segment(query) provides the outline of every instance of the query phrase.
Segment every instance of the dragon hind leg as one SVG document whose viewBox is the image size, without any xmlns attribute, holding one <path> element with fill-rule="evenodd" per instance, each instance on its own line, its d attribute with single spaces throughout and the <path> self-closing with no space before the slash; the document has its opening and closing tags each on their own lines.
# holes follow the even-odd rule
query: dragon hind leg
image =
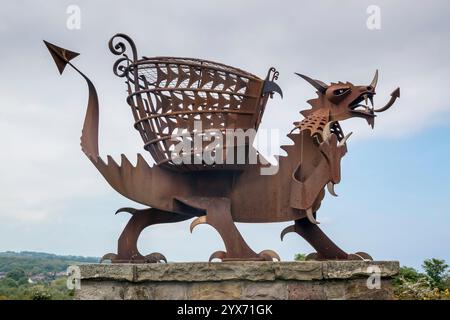
<svg viewBox="0 0 450 320">
<path fill-rule="evenodd" d="M 278 254 L 271 250 L 264 250 L 258 254 L 251 249 L 245 241 L 233 221 L 231 213 L 231 206 L 229 198 L 213 197 L 191 197 L 187 198 L 176 198 L 182 205 L 191 207 L 206 213 L 198 217 L 192 222 L 190 228 L 192 232 L 195 227 L 200 224 L 209 224 L 217 230 L 224 242 L 226 251 L 216 251 L 210 256 L 209 261 L 215 259 L 219 259 L 223 261 L 271 261 L 274 259 L 280 260 Z"/>
<path fill-rule="evenodd" d="M 294 225 L 289 226 L 282 231 L 281 236 L 281 241 L 287 233 L 294 232 L 298 234 L 306 240 L 317 252 L 310 254 L 305 258 L 308 260 L 373 260 L 369 254 L 362 252 L 358 252 L 354 254 L 348 254 L 338 247 L 318 226 L 304 218 L 302 219 L 296 220 Z"/>
<path fill-rule="evenodd" d="M 142 231 L 147 227 L 155 224 L 179 222 L 191 218 L 191 217 L 152 208 L 140 210 L 131 208 L 122 208 L 117 211 L 116 214 L 120 212 L 127 212 L 133 215 L 124 229 L 118 241 L 118 249 L 117 254 L 111 253 L 106 254 L 102 257 L 100 262 L 107 260 L 109 260 L 113 263 L 155 263 L 164 261 L 167 262 L 167 259 L 160 253 L 155 252 L 148 255 L 144 256 L 138 251 L 137 242 Z"/>
</svg>

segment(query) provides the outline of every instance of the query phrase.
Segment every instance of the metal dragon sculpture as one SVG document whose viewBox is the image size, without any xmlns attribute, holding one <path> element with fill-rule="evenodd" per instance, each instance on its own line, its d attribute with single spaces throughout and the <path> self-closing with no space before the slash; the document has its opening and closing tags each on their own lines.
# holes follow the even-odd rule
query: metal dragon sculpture
<svg viewBox="0 0 450 320">
<path fill-rule="evenodd" d="M 82 150 L 110 185 L 122 195 L 149 208 L 145 209 L 122 208 L 116 212 L 129 212 L 132 216 L 119 238 L 117 254 L 110 253 L 101 258 L 117 262 L 168 262 L 162 254 L 154 253 L 144 256 L 137 250 L 137 241 L 142 230 L 151 225 L 178 222 L 194 218 L 190 232 L 199 224 L 208 224 L 215 228 L 223 239 L 226 251 L 217 251 L 210 256 L 210 260 L 217 258 L 223 261 L 242 260 L 281 260 L 273 250 L 267 250 L 257 253 L 250 248 L 235 226 L 235 222 L 259 223 L 295 221 L 281 232 L 281 240 L 288 232 L 295 232 L 304 238 L 316 251 L 307 259 L 372 259 L 366 252 L 348 254 L 331 241 L 319 227 L 315 216 L 327 189 L 335 196 L 334 187 L 341 180 L 340 163 L 347 150 L 346 142 L 350 134 L 345 136 L 338 122 L 355 117 L 363 118 L 373 127 L 376 114 L 388 110 L 401 93 L 397 88 L 391 95 L 391 100 L 382 108 L 373 108 L 373 100 L 378 79 L 378 70 L 370 85 L 356 86 L 349 82 L 328 84 L 299 74 L 317 90 L 318 98 L 308 101 L 312 108 L 301 112 L 305 119 L 296 123 L 288 137 L 293 141 L 292 145 L 282 146 L 288 155 L 278 157 L 278 171 L 271 175 L 261 175 L 261 168 L 269 165 L 263 158 L 258 164 L 233 164 L 177 163 L 172 156 L 174 134 L 181 128 L 191 134 L 196 119 L 201 121 L 205 128 L 217 128 L 222 131 L 230 128 L 257 129 L 269 97 L 276 91 L 282 96 L 281 88 L 274 82 L 279 74 L 271 67 L 265 80 L 242 70 L 206 60 L 168 57 L 139 58 L 133 41 L 125 34 L 117 34 L 109 41 L 110 50 L 121 58 L 114 65 L 114 74 L 125 79 L 128 91 L 127 101 L 131 108 L 135 121 L 134 127 L 138 130 L 145 144 L 144 148 L 151 153 L 156 163 L 151 167 L 139 153 L 134 167 L 124 154 L 119 165 L 110 155 L 105 162 L 99 155 L 98 136 L 99 107 L 96 89 L 91 81 L 69 61 L 79 54 L 45 42 L 61 74 L 69 63 L 88 83 L 89 99 L 81 139 Z M 192 150 L 185 158 L 194 159 L 198 150 Z M 246 142 L 243 147 L 249 149 L 252 143 Z M 127 48 L 131 48 L 131 57 L 125 53 Z"/>
</svg>

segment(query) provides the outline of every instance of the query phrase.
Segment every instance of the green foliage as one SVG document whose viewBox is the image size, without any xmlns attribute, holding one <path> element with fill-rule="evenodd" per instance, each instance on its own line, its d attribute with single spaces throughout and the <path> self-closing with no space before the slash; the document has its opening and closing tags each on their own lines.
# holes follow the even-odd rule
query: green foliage
<svg viewBox="0 0 450 320">
<path fill-rule="evenodd" d="M 408 267 L 402 267 L 399 269 L 399 273 L 397 277 L 393 280 L 393 284 L 394 286 L 401 285 L 402 281 L 417 282 L 422 278 L 426 277 L 425 276 L 424 274 L 420 273 L 416 270 L 414 268 Z"/>
<path fill-rule="evenodd" d="M 442 291 L 444 288 L 444 280 L 448 275 L 447 270 L 449 266 L 445 262 L 444 260 L 441 260 L 433 258 L 431 259 L 426 259 L 422 266 L 424 268 L 426 275 L 427 275 L 432 286 L 438 288 Z"/>
<path fill-rule="evenodd" d="M 297 253 L 296 255 L 295 253 L 294 260 L 297 261 L 306 261 L 306 255 L 301 253 Z"/>
<path fill-rule="evenodd" d="M 448 267 L 444 260 L 434 259 L 428 259 L 424 261 L 423 266 L 425 273 L 419 273 L 414 268 L 404 267 L 400 268 L 399 275 L 393 280 L 394 291 L 398 299 L 419 300 L 450 300 L 450 278 L 447 271 Z"/>
<path fill-rule="evenodd" d="M 17 252 L 4 252 L 0 254 L 0 272 L 4 278 L 0 278 L 0 300 L 59 300 L 72 299 L 74 294 L 73 290 L 67 289 L 66 283 L 67 277 L 60 275 L 67 270 L 69 265 L 84 263 L 98 262 L 99 258 L 87 258 L 76 256 L 59 256 L 45 253 L 27 252 L 15 253 Z M 29 279 L 35 279 L 30 282 Z"/>
</svg>

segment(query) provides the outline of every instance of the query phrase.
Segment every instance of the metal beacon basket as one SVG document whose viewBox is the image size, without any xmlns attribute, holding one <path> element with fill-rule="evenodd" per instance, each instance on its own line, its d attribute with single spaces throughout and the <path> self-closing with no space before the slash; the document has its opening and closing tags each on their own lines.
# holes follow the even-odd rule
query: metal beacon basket
<svg viewBox="0 0 450 320">
<path fill-rule="evenodd" d="M 128 93 L 127 102 L 131 108 L 135 122 L 134 126 L 139 132 L 144 142 L 144 149 L 150 152 L 157 165 L 178 171 L 221 170 L 239 170 L 242 165 L 214 162 L 207 164 L 203 160 L 195 161 L 211 142 L 205 139 L 180 153 L 175 153 L 182 140 L 193 141 L 196 135 L 201 136 L 212 129 L 223 134 L 229 129 L 257 129 L 260 123 L 267 102 L 271 92 L 265 90 L 265 84 L 277 79 L 278 73 L 274 68 L 270 69 L 265 80 L 245 71 L 219 63 L 199 59 L 172 57 L 146 57 L 138 58 L 135 44 L 131 38 L 123 34 L 117 34 L 110 39 L 109 48 L 113 54 L 121 56 L 115 63 L 113 68 L 115 75 L 126 79 Z M 228 151 L 224 142 L 221 147 L 223 159 Z M 252 141 L 246 140 L 244 146 L 247 150 Z M 126 54 L 127 49 L 131 49 L 132 57 Z"/>
</svg>

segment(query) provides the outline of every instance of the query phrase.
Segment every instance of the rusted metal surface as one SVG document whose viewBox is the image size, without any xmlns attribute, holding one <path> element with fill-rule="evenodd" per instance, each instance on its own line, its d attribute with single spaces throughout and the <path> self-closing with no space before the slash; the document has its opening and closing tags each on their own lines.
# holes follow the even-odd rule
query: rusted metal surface
<svg viewBox="0 0 450 320">
<path fill-rule="evenodd" d="M 224 133 L 228 129 L 257 129 L 269 96 L 274 91 L 281 93 L 281 89 L 271 78 L 276 74 L 276 70 L 270 69 L 265 80 L 245 71 L 226 65 L 202 59 L 170 57 L 144 57 L 139 59 L 136 47 L 132 39 L 124 34 L 117 34 L 110 40 L 109 47 L 112 53 L 121 56 L 114 65 L 114 73 L 118 76 L 126 79 L 128 94 L 127 101 L 131 109 L 135 121 L 134 126 L 139 132 L 144 142 L 144 149 L 150 152 L 157 165 L 177 171 L 218 170 L 235 170 L 243 167 L 238 165 L 204 164 L 201 157 L 199 163 L 194 163 L 195 156 L 211 142 L 203 141 L 198 147 L 183 155 L 183 159 L 189 158 L 191 163 L 174 164 L 175 159 L 171 151 L 179 141 L 172 138 L 176 136 L 184 137 L 188 133 L 193 139 L 196 121 L 201 121 L 203 130 L 216 129 Z M 224 145 L 224 154 L 228 153 Z M 127 55 L 127 48 L 132 54 Z M 249 142 L 244 147 L 248 148 Z"/>
<path fill-rule="evenodd" d="M 312 108 L 301 112 L 305 119 L 294 123 L 294 128 L 288 136 L 294 144 L 282 146 L 287 155 L 278 157 L 278 170 L 273 175 L 261 175 L 261 169 L 268 167 L 267 163 L 234 165 L 176 164 L 170 156 L 170 140 L 166 136 L 180 128 L 192 134 L 194 120 L 198 119 L 206 125 L 202 128 L 226 129 L 231 128 L 258 128 L 267 102 L 274 92 L 282 93 L 275 81 L 279 74 L 271 67 L 265 81 L 245 71 L 221 64 L 198 59 L 163 57 L 138 59 L 135 45 L 128 36 L 119 33 L 110 40 L 110 50 L 121 57 L 114 65 L 115 74 L 126 79 L 128 94 L 127 102 L 131 107 L 136 127 L 145 143 L 144 147 L 154 158 L 156 165 L 150 166 L 139 153 L 135 167 L 123 154 L 119 165 L 110 155 L 105 162 L 99 155 L 98 138 L 99 107 L 97 93 L 91 81 L 69 61 L 79 54 L 45 42 L 60 72 L 69 64 L 84 78 L 88 85 L 89 99 L 81 139 L 82 150 L 110 185 L 119 193 L 136 202 L 151 207 L 145 210 L 123 209 L 133 215 L 119 239 L 117 254 L 108 254 L 103 258 L 118 262 L 154 262 L 167 261 L 163 255 L 156 253 L 146 256 L 140 254 L 137 249 L 137 240 L 142 230 L 151 224 L 172 223 L 192 218 L 191 231 L 199 224 L 208 224 L 216 229 L 224 241 L 225 251 L 214 252 L 209 259 L 234 260 L 279 260 L 279 256 L 269 249 L 256 253 L 249 247 L 236 227 L 234 222 L 264 223 L 271 222 L 294 221 L 294 225 L 283 230 L 281 238 L 291 231 L 297 233 L 312 245 L 317 252 L 310 255 L 310 259 L 371 259 L 370 255 L 362 252 L 348 254 L 331 241 L 318 226 L 316 214 L 327 191 L 336 196 L 334 187 L 341 179 L 340 165 L 342 157 L 347 153 L 347 140 L 352 133 L 345 135 L 338 122 L 355 117 L 364 119 L 373 127 L 376 114 L 388 110 L 400 95 L 399 89 L 394 90 L 388 103 L 379 109 L 372 106 L 378 79 L 378 71 L 370 84 L 361 86 L 341 82 L 328 84 L 299 74 L 317 90 L 318 98 L 308 101 Z M 127 44 L 132 54 L 126 55 Z M 196 156 L 194 151 L 188 157 Z"/>
</svg>

